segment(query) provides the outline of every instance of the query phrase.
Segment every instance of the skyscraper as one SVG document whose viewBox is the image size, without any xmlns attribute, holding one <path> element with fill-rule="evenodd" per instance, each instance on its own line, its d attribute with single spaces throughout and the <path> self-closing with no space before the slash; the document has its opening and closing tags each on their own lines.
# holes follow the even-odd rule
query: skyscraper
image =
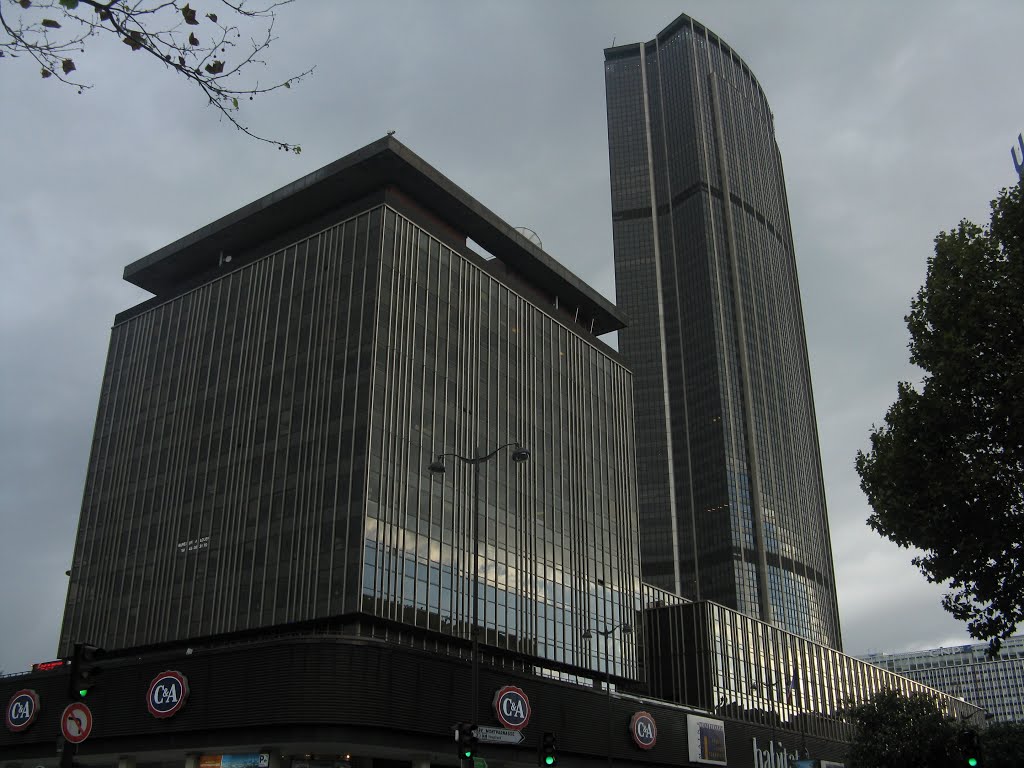
<svg viewBox="0 0 1024 768">
<path fill-rule="evenodd" d="M 620 334 L 620 349 L 634 370 L 641 546 L 644 580 L 694 599 L 711 599 L 833 648 L 841 645 L 832 558 L 801 303 L 781 160 L 767 98 L 746 63 L 716 34 L 683 14 L 649 42 L 606 49 L 605 66 L 617 300 L 630 322 Z"/>
<path fill-rule="evenodd" d="M 60 643 L 63 653 L 79 641 L 115 649 L 355 616 L 362 626 L 397 625 L 449 637 L 455 649 L 470 635 L 473 591 L 478 591 L 483 645 L 563 663 L 598 667 L 598 647 L 583 640 L 584 629 L 632 620 L 639 585 L 630 371 L 598 336 L 623 325 L 614 306 L 399 142 L 389 137 L 363 148 L 125 267 L 125 279 L 154 293 L 153 298 L 118 315 L 111 334 Z M 478 537 L 474 537 L 476 500 L 473 468 L 450 458 L 443 477 L 427 470 L 438 454 L 478 455 L 519 441 L 533 452 L 529 463 L 514 466 L 506 449 L 481 471 Z M 623 645 L 621 673 L 637 675 L 636 640 Z"/>
</svg>

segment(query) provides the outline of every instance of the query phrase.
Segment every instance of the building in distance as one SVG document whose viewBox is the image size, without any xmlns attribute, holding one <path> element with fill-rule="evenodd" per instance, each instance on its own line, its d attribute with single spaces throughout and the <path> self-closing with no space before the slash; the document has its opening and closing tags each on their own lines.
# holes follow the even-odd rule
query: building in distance
<svg viewBox="0 0 1024 768">
<path fill-rule="evenodd" d="M 973 644 L 897 653 L 877 653 L 860 656 L 864 661 L 932 687 L 980 707 L 992 716 L 994 722 L 1024 722 L 1024 636 L 1018 634 L 1003 641 L 999 654 L 995 658 L 987 656 L 988 643 Z"/>
</svg>

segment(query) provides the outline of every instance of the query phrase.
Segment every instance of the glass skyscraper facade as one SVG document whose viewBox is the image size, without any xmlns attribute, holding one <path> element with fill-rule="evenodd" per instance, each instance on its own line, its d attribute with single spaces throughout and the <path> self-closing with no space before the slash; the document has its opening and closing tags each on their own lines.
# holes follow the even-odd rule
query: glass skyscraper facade
<svg viewBox="0 0 1024 768">
<path fill-rule="evenodd" d="M 606 668 L 600 649 L 582 639 L 585 630 L 633 619 L 640 588 L 630 370 L 597 335 L 622 326 L 616 308 L 398 142 L 388 137 L 127 266 L 124 275 L 156 296 L 115 319 L 103 382 L 60 643 L 62 653 L 77 641 L 117 649 L 343 617 L 364 617 L 465 643 L 471 634 L 473 579 L 478 577 L 480 640 L 486 646 L 584 670 Z M 517 441 L 532 451 L 530 462 L 514 464 L 507 449 L 481 468 L 479 561 L 473 562 L 473 469 L 452 461 L 445 476 L 432 475 L 428 465 L 441 452 L 472 456 Z M 614 649 L 618 674 L 637 678 L 639 638 Z M 495 257 L 487 258 L 466 247 L 469 236 Z"/>
<path fill-rule="evenodd" d="M 841 647 L 834 574 L 799 287 L 780 153 L 775 141 L 772 115 L 761 87 L 743 60 L 714 33 L 684 14 L 649 42 L 606 49 L 605 68 L 617 302 L 631 320 L 619 337 L 619 347 L 634 372 L 637 461 L 641 547 L 645 581 L 694 600 L 712 600 L 834 649 Z"/>
</svg>

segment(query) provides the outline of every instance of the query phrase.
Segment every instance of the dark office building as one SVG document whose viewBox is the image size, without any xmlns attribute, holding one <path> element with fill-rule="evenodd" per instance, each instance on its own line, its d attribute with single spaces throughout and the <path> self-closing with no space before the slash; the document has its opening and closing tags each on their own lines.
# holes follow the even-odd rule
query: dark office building
<svg viewBox="0 0 1024 768">
<path fill-rule="evenodd" d="M 631 321 L 620 334 L 620 348 L 634 372 L 637 467 L 644 580 L 693 599 L 710 599 L 836 649 L 841 643 L 831 550 L 801 303 L 781 159 L 775 140 L 772 115 L 758 81 L 737 54 L 712 32 L 684 14 L 649 42 L 606 49 L 605 62 L 617 300 Z"/>
<path fill-rule="evenodd" d="M 615 307 L 395 139 L 385 138 L 297 181 L 126 267 L 124 277 L 155 296 L 115 318 L 103 381 L 60 643 L 63 654 L 78 640 L 116 649 L 341 617 L 366 616 L 464 641 L 469 635 L 473 573 L 480 573 L 479 612 L 484 647 L 521 652 L 553 662 L 597 667 L 603 649 L 581 639 L 586 627 L 619 624 L 635 609 L 639 580 L 630 371 L 598 335 L 623 326 Z M 438 453 L 473 456 L 507 446 L 482 468 L 479 561 L 473 563 L 473 467 L 449 457 L 444 476 L 427 469 Z M 637 677 L 636 639 L 615 653 L 623 675 Z M 515 442 L 533 452 L 524 464 L 511 461 Z M 486 257 L 466 246 L 470 237 Z"/>
</svg>

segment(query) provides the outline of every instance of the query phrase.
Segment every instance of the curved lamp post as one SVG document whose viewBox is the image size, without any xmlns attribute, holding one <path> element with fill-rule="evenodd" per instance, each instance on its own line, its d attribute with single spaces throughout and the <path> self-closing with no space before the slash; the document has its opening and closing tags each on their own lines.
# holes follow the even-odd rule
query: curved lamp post
<svg viewBox="0 0 1024 768">
<path fill-rule="evenodd" d="M 528 461 L 531 455 L 529 449 L 516 442 L 502 445 L 490 452 L 473 457 L 468 457 L 453 453 L 440 453 L 429 466 L 430 473 L 443 475 L 446 471 L 445 459 L 450 458 L 474 467 L 473 484 L 473 493 L 474 505 L 472 535 L 473 544 L 472 603 L 472 693 L 471 691 L 473 724 L 478 723 L 479 678 L 479 611 L 478 607 L 479 589 L 479 540 L 480 486 L 481 466 L 498 455 L 503 449 L 512 448 L 511 457 L 513 462 L 520 463 Z"/>
<path fill-rule="evenodd" d="M 581 639 L 590 640 L 596 634 L 601 636 L 606 640 L 605 657 L 605 686 L 607 698 L 607 715 L 608 723 L 606 737 L 607 766 L 612 766 L 611 745 L 612 704 L 610 682 L 610 657 L 607 644 L 610 638 L 616 631 L 620 631 L 622 635 L 631 634 L 634 630 L 629 623 L 623 622 L 606 629 L 585 629 Z"/>
</svg>

